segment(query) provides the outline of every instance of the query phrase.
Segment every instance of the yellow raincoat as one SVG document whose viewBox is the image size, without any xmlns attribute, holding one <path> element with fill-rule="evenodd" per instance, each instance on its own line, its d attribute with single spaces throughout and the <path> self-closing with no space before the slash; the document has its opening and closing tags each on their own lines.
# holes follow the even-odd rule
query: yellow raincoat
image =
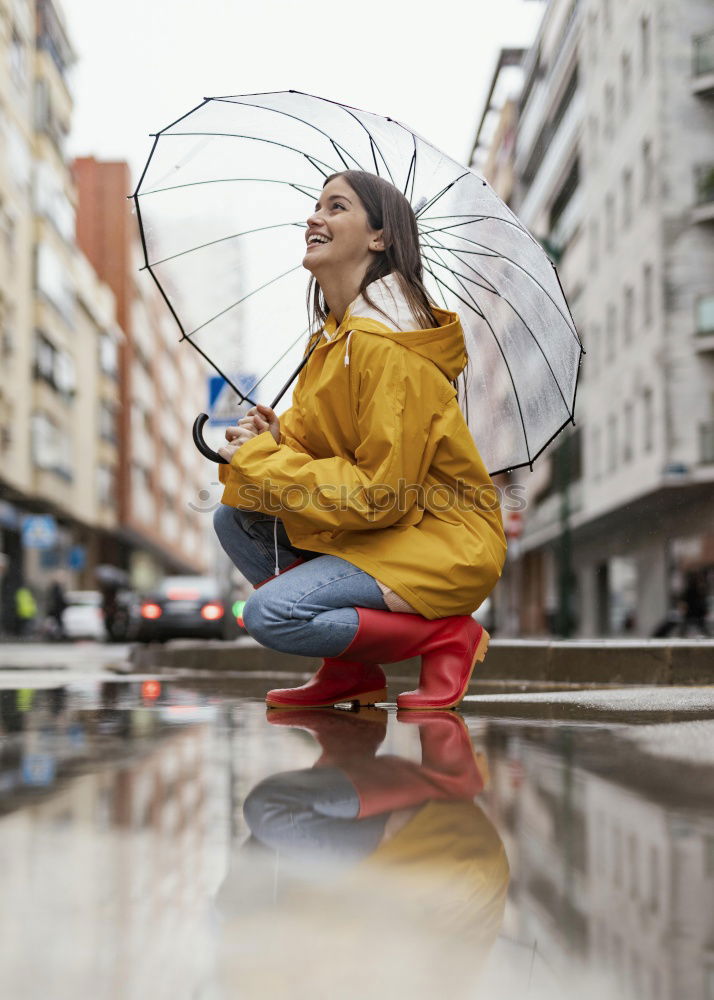
<svg viewBox="0 0 714 1000">
<path fill-rule="evenodd" d="M 280 416 L 281 444 L 267 430 L 246 442 L 235 452 L 230 465 L 219 466 L 224 504 L 279 516 L 294 547 L 341 557 L 381 581 L 427 619 L 472 613 L 492 590 L 502 572 L 507 550 L 498 497 L 466 424 L 451 383 L 468 360 L 458 315 L 434 308 L 439 328 L 418 330 L 393 274 L 369 285 L 368 295 L 388 316 L 370 307 L 361 296 L 351 304 L 339 326 L 330 314 L 318 345 L 296 381 L 291 407 Z"/>
</svg>

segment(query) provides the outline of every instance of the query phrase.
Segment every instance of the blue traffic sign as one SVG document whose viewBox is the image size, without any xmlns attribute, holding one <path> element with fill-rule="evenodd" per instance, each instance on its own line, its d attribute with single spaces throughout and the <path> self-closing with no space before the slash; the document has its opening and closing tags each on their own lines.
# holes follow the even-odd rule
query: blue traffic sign
<svg viewBox="0 0 714 1000">
<path fill-rule="evenodd" d="M 38 549 L 51 549 L 57 544 L 58 536 L 57 520 L 51 515 L 32 515 L 24 518 L 22 526 L 22 539 L 24 547 Z"/>
<path fill-rule="evenodd" d="M 234 390 L 221 376 L 212 375 L 208 377 L 208 410 L 209 422 L 213 425 L 231 425 L 237 422 L 250 404 L 241 403 Z M 248 373 L 232 376 L 232 380 L 237 386 L 242 394 L 250 394 L 258 376 Z"/>
</svg>

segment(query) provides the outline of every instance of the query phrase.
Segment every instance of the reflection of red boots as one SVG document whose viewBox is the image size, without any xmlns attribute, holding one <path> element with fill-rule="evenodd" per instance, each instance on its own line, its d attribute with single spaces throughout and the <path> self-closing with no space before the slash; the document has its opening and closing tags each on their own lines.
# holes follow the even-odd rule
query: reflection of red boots
<svg viewBox="0 0 714 1000">
<path fill-rule="evenodd" d="M 468 730 L 460 715 L 435 712 L 422 712 L 417 716 L 404 712 L 405 718 L 419 725 L 422 750 L 422 765 L 391 755 L 347 761 L 340 765 L 355 786 L 360 800 L 359 819 L 394 810 L 410 808 L 430 800 L 472 800 L 484 787 L 485 762 L 474 754 Z"/>
<path fill-rule="evenodd" d="M 399 695 L 397 702 L 399 708 L 408 709 L 454 708 L 465 695 L 475 664 L 484 659 L 490 638 L 486 630 L 471 617 L 466 615 L 430 620 L 415 614 L 379 611 L 358 607 L 359 624 L 357 633 L 348 647 L 340 655 L 340 659 L 370 661 L 395 662 L 421 654 L 422 663 L 418 690 Z"/>
<path fill-rule="evenodd" d="M 269 707 L 285 709 L 331 707 L 338 703 L 348 702 L 364 706 L 387 700 L 387 678 L 378 663 L 369 661 L 357 662 L 347 662 L 339 658 L 325 658 L 315 675 L 305 684 L 297 688 L 275 689 L 268 692 L 266 700 Z"/>
<path fill-rule="evenodd" d="M 355 758 L 373 757 L 386 736 L 388 712 L 384 709 L 364 708 L 357 712 L 350 712 L 339 709 L 296 709 L 290 712 L 268 709 L 266 717 L 270 724 L 301 728 L 309 732 L 316 740 L 324 752 L 313 766 L 340 766 L 342 762 Z"/>
</svg>

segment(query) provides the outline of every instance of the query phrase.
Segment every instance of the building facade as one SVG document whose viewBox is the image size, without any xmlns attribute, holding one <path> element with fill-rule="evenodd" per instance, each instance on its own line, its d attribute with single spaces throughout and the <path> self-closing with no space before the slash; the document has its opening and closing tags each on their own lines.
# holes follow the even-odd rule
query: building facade
<svg viewBox="0 0 714 1000">
<path fill-rule="evenodd" d="M 532 473 L 516 473 L 528 492 L 523 534 L 511 555 L 500 606 L 502 631 L 523 634 L 651 634 L 662 630 L 674 604 L 705 605 L 713 592 L 714 454 L 712 447 L 714 376 L 714 15 L 706 0 L 617 4 L 604 0 L 550 0 L 535 42 L 524 61 L 524 77 L 518 102 L 510 204 L 555 262 L 585 349 L 575 411 L 576 424 L 553 442 Z"/>
<path fill-rule="evenodd" d="M 217 477 L 191 445 L 190 426 L 196 412 L 204 408 L 205 375 L 188 352 L 183 352 L 155 290 L 139 280 L 140 259 L 126 197 L 130 189 L 127 165 L 95 165 L 104 193 L 91 203 L 92 225 L 108 236 L 101 255 L 86 233 L 85 193 L 77 181 L 65 147 L 74 105 L 68 79 L 75 57 L 61 8 L 52 0 L 0 0 L 0 632 L 15 627 L 14 595 L 21 584 L 31 587 L 42 615 L 44 598 L 55 580 L 68 589 L 97 588 L 97 567 L 105 563 L 126 571 L 136 588 L 150 587 L 166 571 L 203 572 L 214 556 L 204 540 L 210 531 L 208 514 L 201 516 L 190 502 Z"/>
</svg>

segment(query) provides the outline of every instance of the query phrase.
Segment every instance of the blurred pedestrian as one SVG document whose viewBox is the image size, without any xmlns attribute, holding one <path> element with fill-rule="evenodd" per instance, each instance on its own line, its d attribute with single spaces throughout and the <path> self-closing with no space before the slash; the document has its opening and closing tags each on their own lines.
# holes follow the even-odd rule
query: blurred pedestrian
<svg viewBox="0 0 714 1000">
<path fill-rule="evenodd" d="M 54 624 L 52 629 L 54 637 L 61 639 L 65 637 L 65 633 L 63 619 L 63 613 L 67 606 L 64 589 L 60 580 L 54 579 L 50 586 L 48 595 L 47 614 Z"/>
<path fill-rule="evenodd" d="M 33 626 L 37 613 L 37 605 L 32 591 L 26 585 L 22 585 L 15 591 L 15 611 L 17 623 L 17 630 L 19 635 L 26 637 L 31 634 Z"/>
<path fill-rule="evenodd" d="M 704 636 L 710 636 L 710 630 L 707 618 L 708 612 L 708 590 L 706 576 L 702 571 L 698 570 L 688 573 L 685 585 L 681 597 L 683 608 L 683 631 L 685 635 L 692 629 Z"/>
</svg>

